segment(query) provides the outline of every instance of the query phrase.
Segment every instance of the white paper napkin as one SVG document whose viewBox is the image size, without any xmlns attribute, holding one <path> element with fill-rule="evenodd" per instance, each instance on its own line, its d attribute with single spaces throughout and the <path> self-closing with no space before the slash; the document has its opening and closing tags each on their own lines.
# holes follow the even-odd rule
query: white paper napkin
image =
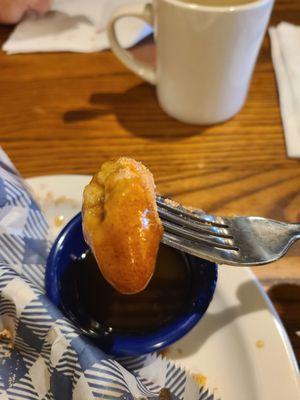
<svg viewBox="0 0 300 400">
<path fill-rule="evenodd" d="M 300 27 L 282 21 L 277 27 L 270 28 L 269 32 L 271 39 L 272 58 L 276 75 L 279 94 L 282 120 L 284 128 L 285 137 L 288 156 L 294 158 L 300 158 Z"/>
<path fill-rule="evenodd" d="M 107 24 L 112 14 L 116 9 L 124 4 L 140 2 L 145 4 L 148 0 L 54 0 L 51 12 L 42 17 L 30 14 L 21 22 L 17 26 L 3 46 L 3 50 L 9 54 L 23 53 L 65 51 L 80 52 L 91 52 L 100 51 L 109 48 L 109 44 L 105 30 Z M 117 32 L 122 46 L 127 48 L 132 46 L 149 34 L 152 30 L 140 20 L 133 18 L 127 18 L 120 21 L 117 25 Z"/>
</svg>

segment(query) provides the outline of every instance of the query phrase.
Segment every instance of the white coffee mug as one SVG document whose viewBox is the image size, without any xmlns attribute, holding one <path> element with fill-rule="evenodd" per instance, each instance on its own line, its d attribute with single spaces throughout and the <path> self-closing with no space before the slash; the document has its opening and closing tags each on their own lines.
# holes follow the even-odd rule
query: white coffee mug
<svg viewBox="0 0 300 400">
<path fill-rule="evenodd" d="M 137 4 L 125 6 L 117 11 L 112 18 L 108 27 L 108 35 L 112 49 L 118 58 L 130 69 L 145 80 L 156 86 L 159 103 L 166 113 L 181 121 L 194 124 L 212 124 L 227 120 L 238 112 L 245 102 L 252 73 L 271 12 L 274 0 L 260 0 L 254 1 L 240 0 L 240 4 L 231 6 L 230 0 L 219 0 L 220 4 L 230 4 L 225 6 L 204 5 L 208 0 L 190 0 L 154 0 L 152 5 Z M 131 53 L 121 47 L 116 36 L 115 25 L 120 18 L 131 16 L 140 18 L 153 26 L 157 48 L 157 58 L 155 68 L 134 58 Z M 213 1 L 218 4 L 218 0 Z"/>
</svg>

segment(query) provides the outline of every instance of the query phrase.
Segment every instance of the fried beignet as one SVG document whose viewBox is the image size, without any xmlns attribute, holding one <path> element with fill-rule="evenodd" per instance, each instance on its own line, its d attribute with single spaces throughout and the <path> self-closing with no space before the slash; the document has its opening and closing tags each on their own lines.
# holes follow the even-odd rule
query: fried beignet
<svg viewBox="0 0 300 400">
<path fill-rule="evenodd" d="M 162 224 L 159 218 L 156 207 L 155 186 L 153 177 L 149 170 L 140 163 L 132 159 L 123 157 L 117 160 L 104 163 L 99 171 L 85 188 L 83 198 L 83 230 L 84 236 L 94 255 L 104 278 L 119 292 L 125 294 L 132 294 L 143 290 L 147 285 L 154 272 L 158 248 L 163 232 Z"/>
</svg>

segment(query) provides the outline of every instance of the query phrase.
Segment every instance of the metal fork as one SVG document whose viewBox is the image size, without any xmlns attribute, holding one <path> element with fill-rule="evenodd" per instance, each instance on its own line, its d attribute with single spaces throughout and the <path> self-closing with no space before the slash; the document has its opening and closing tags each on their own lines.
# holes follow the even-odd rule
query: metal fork
<svg viewBox="0 0 300 400">
<path fill-rule="evenodd" d="M 158 211 L 164 227 L 163 243 L 193 255 L 221 264 L 247 266 L 263 265 L 274 261 L 282 257 L 296 240 L 300 238 L 300 224 L 292 223 L 286 223 L 260 217 L 220 217 L 207 214 L 199 210 L 189 209 L 173 201 L 157 195 Z"/>
</svg>

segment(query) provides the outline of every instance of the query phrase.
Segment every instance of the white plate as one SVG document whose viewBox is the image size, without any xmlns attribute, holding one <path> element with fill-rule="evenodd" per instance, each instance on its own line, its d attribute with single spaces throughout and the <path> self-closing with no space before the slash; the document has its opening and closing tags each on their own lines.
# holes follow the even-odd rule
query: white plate
<svg viewBox="0 0 300 400">
<path fill-rule="evenodd" d="M 223 400 L 300 400 L 299 375 L 296 361 L 289 341 L 277 314 L 265 293 L 251 271 L 247 268 L 221 267 L 219 271 L 219 277 L 217 289 L 213 300 L 205 316 L 193 330 L 169 349 L 166 356 L 172 359 L 196 374 L 201 374 L 207 377 L 207 385 L 214 390 L 215 396 Z M 49 176 L 32 178 L 27 180 L 46 214 L 55 236 L 62 227 L 57 227 L 57 217 L 61 215 L 65 217 L 65 223 L 80 210 L 83 186 L 90 180 L 89 176 L 71 175 Z"/>
</svg>

